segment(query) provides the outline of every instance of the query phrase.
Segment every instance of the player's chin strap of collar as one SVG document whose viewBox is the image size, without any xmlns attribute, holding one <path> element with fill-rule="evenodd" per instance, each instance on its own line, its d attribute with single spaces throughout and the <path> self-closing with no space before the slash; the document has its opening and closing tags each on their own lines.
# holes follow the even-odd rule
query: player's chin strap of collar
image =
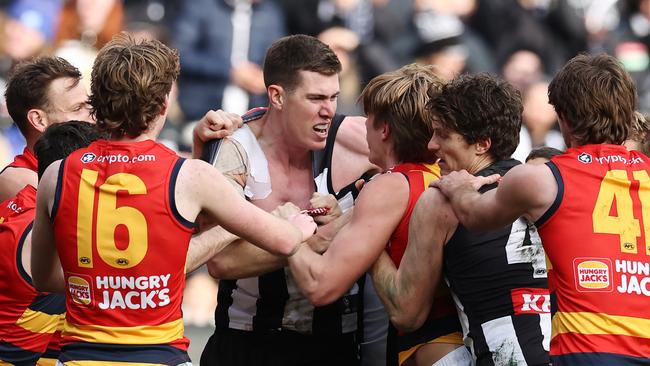
<svg viewBox="0 0 650 366">
<path fill-rule="evenodd" d="M 212 165 L 216 162 L 219 152 L 222 140 L 223 139 L 214 139 L 205 143 L 205 145 L 200 159 L 205 161 Z M 243 115 L 242 116 L 243 123 L 247 123 L 259 119 L 267 112 L 268 108 L 266 107 L 258 107 L 250 110 Z"/>
</svg>

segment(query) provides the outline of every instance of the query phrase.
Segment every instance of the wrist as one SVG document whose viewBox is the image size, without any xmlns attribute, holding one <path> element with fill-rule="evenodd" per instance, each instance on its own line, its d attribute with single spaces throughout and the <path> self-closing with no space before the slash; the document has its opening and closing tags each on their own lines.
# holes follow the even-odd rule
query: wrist
<svg viewBox="0 0 650 366">
<path fill-rule="evenodd" d="M 293 249 L 292 249 L 290 253 L 288 253 L 286 257 L 288 258 L 291 257 L 297 253 L 300 248 L 302 244 L 302 242 L 298 242 Z"/>
</svg>

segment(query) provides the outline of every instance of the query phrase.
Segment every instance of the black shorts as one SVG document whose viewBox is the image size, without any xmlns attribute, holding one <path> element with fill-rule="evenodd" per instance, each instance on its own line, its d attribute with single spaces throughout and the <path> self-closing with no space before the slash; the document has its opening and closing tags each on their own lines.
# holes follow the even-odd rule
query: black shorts
<svg viewBox="0 0 650 366">
<path fill-rule="evenodd" d="M 359 366 L 358 348 L 354 333 L 332 336 L 313 336 L 285 330 L 258 332 L 229 329 L 217 329 L 208 341 L 201 356 L 200 366 L 328 366 L 332 365 L 347 366 Z"/>
</svg>

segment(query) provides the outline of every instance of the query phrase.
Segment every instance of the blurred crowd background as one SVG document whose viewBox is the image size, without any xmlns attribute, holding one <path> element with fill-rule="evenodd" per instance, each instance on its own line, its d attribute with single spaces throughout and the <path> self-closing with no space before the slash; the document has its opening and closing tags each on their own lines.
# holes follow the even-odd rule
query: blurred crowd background
<svg viewBox="0 0 650 366">
<path fill-rule="evenodd" d="M 518 88 L 524 99 L 524 128 L 515 158 L 523 159 L 532 148 L 545 145 L 563 149 L 565 145 L 557 128 L 556 114 L 547 102 L 547 86 L 552 75 L 570 58 L 580 52 L 606 52 L 616 56 L 637 81 L 641 112 L 650 113 L 650 0 L 0 0 L 0 90 L 4 92 L 5 78 L 17 62 L 40 55 L 59 55 L 81 69 L 87 84 L 95 53 L 118 32 L 125 30 L 139 37 L 156 38 L 180 50 L 181 73 L 173 93 L 174 104 L 161 138 L 167 145 L 185 154 L 191 148 L 191 125 L 207 111 L 218 108 L 241 113 L 252 107 L 266 105 L 266 99 L 261 67 L 266 50 L 274 40 L 285 35 L 301 33 L 317 36 L 335 50 L 343 65 L 338 113 L 355 115 L 362 113 L 355 101 L 360 90 L 374 76 L 412 62 L 434 64 L 442 78 L 447 79 L 464 72 L 488 72 L 500 75 Z M 215 285 L 206 275 L 189 282 L 184 310 L 189 324 L 210 324 L 217 292 L 206 289 Z M 22 150 L 24 142 L 8 115 L 2 98 L 0 113 L 0 168 Z"/>
</svg>

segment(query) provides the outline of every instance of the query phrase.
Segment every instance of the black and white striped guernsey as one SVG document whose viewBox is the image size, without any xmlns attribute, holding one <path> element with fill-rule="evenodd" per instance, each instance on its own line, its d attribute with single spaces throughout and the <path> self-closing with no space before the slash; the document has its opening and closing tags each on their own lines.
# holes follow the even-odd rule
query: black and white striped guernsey
<svg viewBox="0 0 650 366">
<path fill-rule="evenodd" d="M 466 342 L 479 366 L 532 365 L 549 365 L 548 355 L 551 329 L 550 300 L 547 281 L 545 257 L 540 238 L 535 227 L 521 218 L 503 229 L 484 232 L 471 232 L 460 224 L 444 250 L 444 275 L 449 285 L 458 310 Z M 520 162 L 514 160 L 499 161 L 475 175 L 486 176 L 497 173 L 503 176 L 508 170 Z M 483 193 L 497 186 L 493 185 L 481 188 Z"/>
<path fill-rule="evenodd" d="M 304 334 L 323 335 L 336 335 L 354 332 L 357 328 L 357 312 L 359 299 L 358 288 L 356 283 L 347 294 L 332 304 L 315 308 L 301 292 L 287 267 L 257 277 L 235 280 L 221 280 L 219 285 L 218 304 L 215 314 L 216 329 L 224 329 L 228 328 L 249 331 L 269 331 L 290 330 Z M 337 115 L 333 118 L 324 151 L 312 152 L 312 161 L 315 190 L 320 193 L 335 195 L 343 209 L 350 207 L 358 193 L 352 184 L 335 193 L 332 186 L 331 171 L 332 156 L 335 138 L 344 116 Z"/>
</svg>

